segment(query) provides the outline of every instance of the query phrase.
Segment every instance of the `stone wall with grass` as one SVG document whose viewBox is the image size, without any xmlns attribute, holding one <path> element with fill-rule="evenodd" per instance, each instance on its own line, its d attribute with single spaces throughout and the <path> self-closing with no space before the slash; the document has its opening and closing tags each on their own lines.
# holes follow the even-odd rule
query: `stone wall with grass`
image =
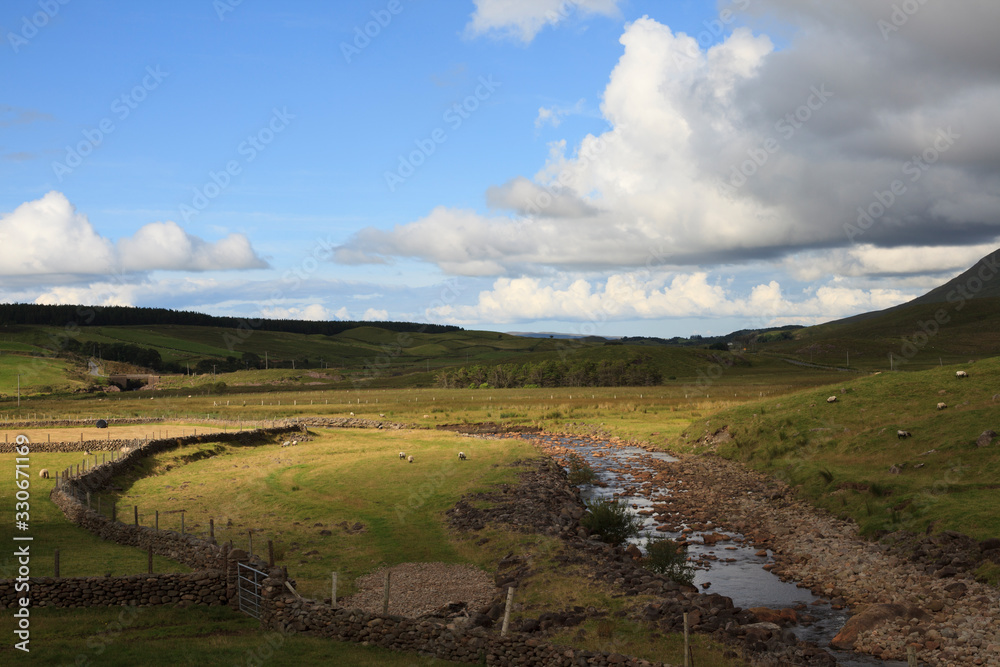
<svg viewBox="0 0 1000 667">
<path fill-rule="evenodd" d="M 88 419 L 57 419 L 35 420 L 6 421 L 0 422 L 0 427 L 6 430 L 25 429 L 73 427 L 94 427 L 98 418 L 90 418 Z M 162 423 L 164 418 L 131 417 L 129 418 L 109 418 L 105 420 L 109 426 L 136 425 Z"/>
<path fill-rule="evenodd" d="M 526 634 L 516 633 L 504 636 L 479 627 L 469 627 L 461 622 L 369 614 L 357 609 L 336 608 L 311 600 L 297 598 L 290 594 L 281 575 L 275 572 L 263 582 L 264 603 L 261 621 L 264 626 L 282 633 L 300 633 L 337 640 L 369 644 L 397 651 L 416 652 L 445 660 L 468 662 L 493 666 L 528 667 L 575 667 L 579 666 L 616 667 L 671 667 L 666 663 L 654 662 L 618 654 L 584 650 L 551 644 Z"/>
<path fill-rule="evenodd" d="M 207 570 L 191 573 L 175 574 L 147 574 L 116 577 L 32 577 L 28 579 L 28 592 L 16 592 L 14 580 L 0 580 L 0 608 L 15 608 L 17 599 L 26 596 L 30 598 L 32 607 L 79 608 L 97 606 L 151 606 L 175 603 L 179 606 L 198 605 L 226 605 L 229 601 L 226 572 L 218 570 Z"/>
<path fill-rule="evenodd" d="M 232 605 L 235 595 L 238 563 L 247 563 L 259 569 L 266 567 L 263 562 L 227 544 L 218 545 L 213 538 L 203 539 L 193 535 L 135 525 L 114 520 L 85 506 L 87 494 L 108 490 L 112 479 L 136 466 L 145 458 L 180 446 L 210 442 L 236 442 L 244 446 L 264 444 L 283 434 L 302 431 L 299 426 L 286 426 L 271 429 L 152 440 L 77 475 L 59 476 L 50 498 L 70 521 L 108 541 L 139 548 L 177 561 L 196 569 L 193 573 L 132 575 L 123 577 L 51 577 L 29 578 L 29 594 L 15 590 L 16 580 L 0 580 L 0 608 L 12 608 L 20 597 L 29 596 L 34 606 L 81 607 L 85 606 L 183 604 Z"/>
</svg>

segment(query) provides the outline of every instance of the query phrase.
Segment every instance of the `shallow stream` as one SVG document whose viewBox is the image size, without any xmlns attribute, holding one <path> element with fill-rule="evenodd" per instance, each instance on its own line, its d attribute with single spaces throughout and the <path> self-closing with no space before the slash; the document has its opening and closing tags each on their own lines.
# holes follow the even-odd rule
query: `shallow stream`
<svg viewBox="0 0 1000 667">
<path fill-rule="evenodd" d="M 581 493 L 584 500 L 618 497 L 629 505 L 631 511 L 644 521 L 641 535 L 631 541 L 642 549 L 651 535 L 690 540 L 711 532 L 723 532 L 732 538 L 712 545 L 691 541 L 687 552 L 697 566 L 694 584 L 707 592 L 720 594 L 732 599 L 736 607 L 765 607 L 780 609 L 805 605 L 799 616 L 808 618 L 808 625 L 798 625 L 791 628 L 800 639 L 812 642 L 830 651 L 841 665 L 854 666 L 888 665 L 894 667 L 905 667 L 905 662 L 883 661 L 867 655 L 830 649 L 829 643 L 850 616 L 848 609 L 834 610 L 829 601 L 815 596 L 809 589 L 781 579 L 762 567 L 772 561 L 770 550 L 767 557 L 757 556 L 758 549 L 742 544 L 743 536 L 720 525 L 707 532 L 665 533 L 655 531 L 657 523 L 651 515 L 642 512 L 652 510 L 653 504 L 662 502 L 674 491 L 668 487 L 653 488 L 649 496 L 625 492 L 639 489 L 634 473 L 654 472 L 651 460 L 676 461 L 674 457 L 661 452 L 650 452 L 637 447 L 623 447 L 586 438 L 534 434 L 521 436 L 527 439 L 538 439 L 550 445 L 571 449 L 583 458 L 597 474 L 599 484 L 581 485 Z"/>
</svg>

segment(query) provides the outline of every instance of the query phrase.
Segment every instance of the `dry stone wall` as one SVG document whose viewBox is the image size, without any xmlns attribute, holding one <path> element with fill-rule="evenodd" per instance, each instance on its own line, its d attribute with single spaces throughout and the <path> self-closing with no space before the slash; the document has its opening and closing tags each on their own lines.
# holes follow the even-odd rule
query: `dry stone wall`
<svg viewBox="0 0 1000 667">
<path fill-rule="evenodd" d="M 215 540 L 116 521 L 87 507 L 85 495 L 107 488 L 114 477 L 127 471 L 146 457 L 180 446 L 208 442 L 238 442 L 243 445 L 263 444 L 282 434 L 301 431 L 297 425 L 271 429 L 173 438 L 150 441 L 77 475 L 68 475 L 58 470 L 57 484 L 49 497 L 70 521 L 102 538 L 119 544 L 141 548 L 185 564 L 198 570 L 194 573 L 71 578 L 39 577 L 29 578 L 31 606 L 79 607 L 113 605 L 205 604 L 209 605 L 234 604 L 238 563 L 248 563 L 259 569 L 266 565 L 241 550 L 231 550 L 229 544 L 218 545 Z M 0 608 L 12 608 L 25 593 L 15 593 L 15 580 L 0 580 Z"/>
<path fill-rule="evenodd" d="M 28 580 L 31 603 L 33 607 L 79 608 L 97 606 L 151 606 L 175 603 L 184 606 L 195 604 L 216 606 L 227 604 L 229 599 L 225 571 L 207 570 L 198 572 L 178 574 L 135 575 L 120 577 L 73 577 L 69 578 L 33 577 Z M 26 595 L 15 591 L 15 581 L 3 579 L 0 583 L 0 608 L 14 608 L 18 597 Z"/>
</svg>

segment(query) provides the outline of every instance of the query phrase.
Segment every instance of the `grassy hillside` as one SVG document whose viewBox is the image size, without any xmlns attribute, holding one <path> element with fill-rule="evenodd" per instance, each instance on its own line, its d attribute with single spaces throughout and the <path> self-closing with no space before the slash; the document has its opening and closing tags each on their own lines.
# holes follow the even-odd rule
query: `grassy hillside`
<svg viewBox="0 0 1000 667">
<path fill-rule="evenodd" d="M 1000 433 L 1000 357 L 963 366 L 937 368 L 914 373 L 885 373 L 730 408 L 693 423 L 683 441 L 685 447 L 696 452 L 713 451 L 784 479 L 815 503 L 837 514 L 853 517 L 866 533 L 907 528 L 914 531 L 954 529 L 981 539 L 1000 536 L 1000 484 L 1000 441 L 978 448 L 975 440 L 988 428 Z M 969 379 L 955 378 L 956 368 L 968 369 Z M 910 431 L 913 437 L 898 439 L 897 430 Z M 948 405 L 943 411 L 936 408 L 940 401 Z M 826 402 L 830 395 L 838 397 L 835 403 Z M 730 438 L 719 432 L 726 428 Z"/>
</svg>

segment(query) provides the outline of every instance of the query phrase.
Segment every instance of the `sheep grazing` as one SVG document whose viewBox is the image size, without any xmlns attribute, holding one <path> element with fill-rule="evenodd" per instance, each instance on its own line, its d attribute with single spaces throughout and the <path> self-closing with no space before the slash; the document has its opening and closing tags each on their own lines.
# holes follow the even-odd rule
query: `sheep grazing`
<svg viewBox="0 0 1000 667">
<path fill-rule="evenodd" d="M 84 451 L 85 455 L 92 455 L 92 452 L 90 450 L 86 450 Z"/>
<path fill-rule="evenodd" d="M 349 413 L 351 417 L 354 417 L 355 415 L 356 414 L 352 411 Z"/>
<path fill-rule="evenodd" d="M 384 413 L 380 413 L 379 416 L 381 418 L 385 418 L 385 414 Z"/>
<path fill-rule="evenodd" d="M 39 477 L 41 478 L 48 479 L 50 475 L 49 474 L 49 470 L 47 469 L 41 469 L 39 472 Z"/>
<path fill-rule="evenodd" d="M 942 402 L 939 402 L 937 405 L 937 409 L 940 410 L 946 409 L 947 408 L 947 404 Z"/>
<path fill-rule="evenodd" d="M 827 398 L 827 402 L 830 403 L 838 402 L 836 401 L 838 400 L 836 396 L 831 396 Z"/>
<path fill-rule="evenodd" d="M 462 460 L 466 460 L 467 458 L 465 453 L 461 451 L 458 454 L 459 459 Z"/>
<path fill-rule="evenodd" d="M 413 463 L 413 456 L 411 455 L 407 457 L 407 461 L 410 463 Z"/>
<path fill-rule="evenodd" d="M 399 459 L 402 460 L 406 458 L 405 452 L 401 451 L 399 453 Z"/>
<path fill-rule="evenodd" d="M 899 430 L 898 429 L 897 434 L 898 439 L 902 439 L 906 438 L 911 437 L 912 434 L 908 431 L 903 430 Z"/>
<path fill-rule="evenodd" d="M 955 372 L 956 378 L 968 378 L 969 376 L 967 372 L 963 370 L 960 370 Z"/>
</svg>

